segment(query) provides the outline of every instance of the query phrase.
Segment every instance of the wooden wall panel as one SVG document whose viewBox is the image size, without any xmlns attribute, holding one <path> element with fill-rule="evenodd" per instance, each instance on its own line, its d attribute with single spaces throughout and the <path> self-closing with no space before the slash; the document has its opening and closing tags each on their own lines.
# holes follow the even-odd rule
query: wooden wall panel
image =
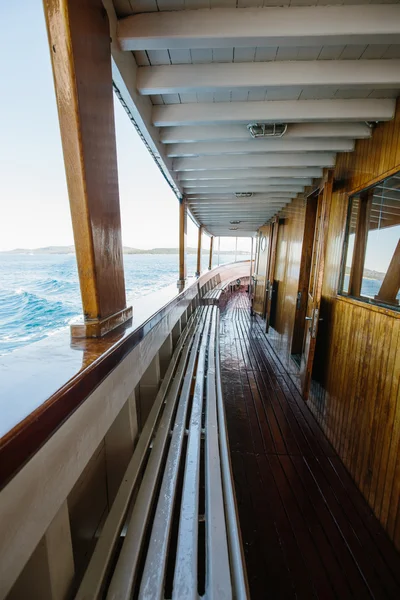
<svg viewBox="0 0 400 600">
<path fill-rule="evenodd" d="M 296 300 L 298 288 L 302 247 L 302 241 L 304 229 L 305 209 L 306 204 L 304 199 L 298 198 L 292 202 L 290 211 L 281 213 L 282 220 L 279 229 L 276 267 L 275 274 L 276 287 L 278 292 L 276 318 L 273 329 L 270 329 L 269 338 L 273 339 L 275 347 L 286 367 L 294 377 L 298 378 L 298 372 L 290 357 L 291 346 L 295 315 Z"/>
<path fill-rule="evenodd" d="M 308 404 L 377 516 L 400 550 L 400 313 L 372 306 L 337 295 L 348 200 L 349 195 L 379 181 L 400 169 L 400 101 L 398 101 L 395 119 L 391 122 L 377 125 L 370 140 L 357 140 L 355 151 L 338 155 L 335 171 L 335 186 L 339 189 L 332 195 L 321 308 L 322 321 L 319 331 L 311 394 Z M 290 348 L 294 317 L 304 216 L 299 209 L 299 199 L 292 203 L 294 211 L 287 212 L 284 226 L 278 241 L 278 257 L 277 276 L 284 278 L 279 281 L 277 317 L 274 329 L 270 329 L 269 338 L 297 383 L 296 370 L 290 356 Z"/>
</svg>

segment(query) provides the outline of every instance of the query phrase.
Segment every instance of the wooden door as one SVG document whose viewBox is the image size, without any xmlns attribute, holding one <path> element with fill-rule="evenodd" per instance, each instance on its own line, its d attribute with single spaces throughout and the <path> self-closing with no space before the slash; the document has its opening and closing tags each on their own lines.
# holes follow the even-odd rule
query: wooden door
<svg viewBox="0 0 400 600">
<path fill-rule="evenodd" d="M 299 363 L 303 348 L 304 335 L 307 321 L 305 321 L 307 306 L 308 294 L 310 279 L 310 274 L 312 261 L 315 232 L 318 201 L 318 195 L 314 194 L 307 198 L 301 257 L 299 279 L 299 283 L 297 292 L 295 317 L 292 340 L 291 354 L 296 357 L 296 363 L 301 364 Z"/>
<path fill-rule="evenodd" d="M 273 301 L 276 258 L 277 250 L 277 246 L 279 223 L 279 219 L 275 218 L 271 225 L 272 230 L 271 233 L 271 240 L 267 264 L 266 298 L 265 305 L 266 332 L 268 332 L 270 323 L 272 301 Z"/>
<path fill-rule="evenodd" d="M 257 246 L 258 248 L 254 275 L 255 279 L 255 284 L 253 306 L 253 311 L 260 315 L 264 315 L 265 307 L 266 283 L 270 240 L 270 234 L 271 228 L 269 224 L 260 229 Z"/>
<path fill-rule="evenodd" d="M 320 319 L 320 310 L 325 260 L 325 255 L 328 221 L 333 179 L 333 172 L 330 171 L 324 186 L 318 197 L 317 211 L 309 285 L 307 301 L 306 318 L 306 326 L 304 336 L 304 341 L 300 367 L 300 375 L 303 397 L 306 401 L 309 395 L 316 344 L 316 340 L 318 332 L 318 326 Z"/>
</svg>

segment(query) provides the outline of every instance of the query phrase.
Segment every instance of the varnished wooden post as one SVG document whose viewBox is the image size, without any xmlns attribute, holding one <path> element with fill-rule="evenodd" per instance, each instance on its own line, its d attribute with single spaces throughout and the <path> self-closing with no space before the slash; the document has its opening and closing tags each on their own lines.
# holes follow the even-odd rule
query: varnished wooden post
<svg viewBox="0 0 400 600">
<path fill-rule="evenodd" d="M 399 240 L 386 274 L 378 294 L 375 296 L 375 300 L 398 306 L 399 302 L 396 297 L 400 288 L 400 240 Z"/>
<path fill-rule="evenodd" d="M 44 0 L 44 5 L 57 101 L 77 260 L 84 317 L 84 325 L 73 325 L 71 329 L 73 337 L 100 337 L 132 316 L 132 309 L 126 307 L 125 283 L 124 279 L 114 117 L 113 106 L 109 22 L 101 0 Z"/>
<path fill-rule="evenodd" d="M 369 221 L 372 203 L 373 191 L 372 189 L 360 195 L 359 206 L 355 236 L 355 240 L 352 259 L 352 263 L 349 284 L 349 288 L 348 292 L 350 296 L 359 297 L 361 293 L 363 275 L 368 235 Z"/>
<path fill-rule="evenodd" d="M 179 292 L 183 291 L 186 282 L 187 274 L 186 254 L 187 234 L 187 205 L 185 199 L 181 199 L 179 209 L 179 271 L 178 288 Z"/>
<path fill-rule="evenodd" d="M 197 277 L 200 276 L 201 270 L 201 253 L 202 239 L 203 227 L 204 226 L 200 225 L 198 231 L 198 238 L 197 259 L 197 269 L 195 274 Z"/>
<path fill-rule="evenodd" d="M 213 244 L 214 238 L 212 235 L 210 238 L 210 244 L 209 261 L 209 270 L 213 269 L 212 268 L 213 252 Z"/>
</svg>

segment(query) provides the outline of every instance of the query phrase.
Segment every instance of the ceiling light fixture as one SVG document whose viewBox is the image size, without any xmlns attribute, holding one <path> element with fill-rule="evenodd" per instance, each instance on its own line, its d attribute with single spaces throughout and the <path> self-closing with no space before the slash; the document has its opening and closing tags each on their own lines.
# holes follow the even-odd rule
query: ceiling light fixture
<svg viewBox="0 0 400 600">
<path fill-rule="evenodd" d="M 236 192 L 235 195 L 238 198 L 248 198 L 253 196 L 253 192 Z"/>
<path fill-rule="evenodd" d="M 231 223 L 230 224 L 234 225 L 239 224 L 242 222 L 239 220 L 233 220 L 229 222 Z"/>
<path fill-rule="evenodd" d="M 238 227 L 230 227 L 229 230 L 234 231 L 238 230 Z"/>
<path fill-rule="evenodd" d="M 251 123 L 246 126 L 252 138 L 267 137 L 276 137 L 280 138 L 286 133 L 287 129 L 287 124 L 279 123 Z"/>
</svg>

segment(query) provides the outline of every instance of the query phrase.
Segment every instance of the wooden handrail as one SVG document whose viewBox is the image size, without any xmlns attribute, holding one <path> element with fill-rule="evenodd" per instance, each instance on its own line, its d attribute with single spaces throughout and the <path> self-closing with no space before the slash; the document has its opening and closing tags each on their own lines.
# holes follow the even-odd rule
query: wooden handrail
<svg viewBox="0 0 400 600">
<path fill-rule="evenodd" d="M 0 443 L 0 490 L 57 430 L 91 393 L 110 373 L 173 308 L 182 303 L 183 308 L 197 295 L 198 286 L 205 283 L 219 272 L 231 269 L 236 263 L 229 263 L 205 273 L 195 282 L 174 298 L 138 327 L 124 325 L 100 339 L 79 340 L 79 349 L 90 353 L 90 362 L 67 381 L 53 394 L 1 438 Z M 237 265 L 243 264 L 246 271 L 248 261 L 240 261 Z M 52 351 L 49 346 L 49 356 Z"/>
</svg>

